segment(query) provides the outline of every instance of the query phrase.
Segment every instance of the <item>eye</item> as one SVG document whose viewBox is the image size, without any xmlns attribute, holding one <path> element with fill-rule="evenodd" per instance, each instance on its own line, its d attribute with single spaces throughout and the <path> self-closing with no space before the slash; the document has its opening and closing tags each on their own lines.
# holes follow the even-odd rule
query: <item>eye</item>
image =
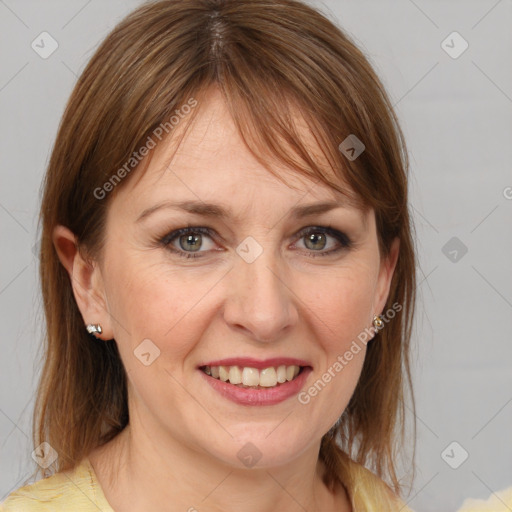
<svg viewBox="0 0 512 512">
<path fill-rule="evenodd" d="M 199 257 L 199 254 L 193 253 L 203 253 L 208 251 L 215 250 L 216 245 L 212 238 L 213 231 L 205 227 L 189 227 L 176 230 L 165 236 L 160 242 L 174 253 L 187 258 Z"/>
<path fill-rule="evenodd" d="M 336 253 L 343 249 L 347 249 L 351 247 L 351 240 L 343 233 L 330 227 L 325 227 L 315 226 L 302 229 L 298 235 L 300 237 L 296 245 L 298 248 L 302 248 L 301 246 L 311 253 L 319 253 L 313 256 L 322 256 Z"/>
<path fill-rule="evenodd" d="M 214 230 L 206 227 L 190 227 L 178 229 L 173 231 L 161 239 L 160 243 L 169 250 L 179 256 L 186 258 L 198 258 L 211 251 L 220 250 L 214 240 Z M 309 253 L 312 257 L 321 256 L 326 256 L 351 248 L 352 243 L 348 236 L 332 227 L 312 226 L 303 229 L 297 234 L 298 240 L 294 245 L 295 248 L 303 250 Z"/>
</svg>

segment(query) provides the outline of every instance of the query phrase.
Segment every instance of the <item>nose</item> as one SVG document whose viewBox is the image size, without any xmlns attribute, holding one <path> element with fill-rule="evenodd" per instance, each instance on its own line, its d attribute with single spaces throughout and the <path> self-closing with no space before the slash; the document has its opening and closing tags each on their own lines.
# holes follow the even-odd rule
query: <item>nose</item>
<svg viewBox="0 0 512 512">
<path fill-rule="evenodd" d="M 228 292 L 224 307 L 224 319 L 230 328 L 240 332 L 258 342 L 271 342 L 278 339 L 291 330 L 298 320 L 298 312 L 296 306 L 296 299 L 292 291 L 291 278 L 272 257 L 266 257 L 264 253 L 252 263 L 248 263 L 240 258 L 236 263 L 229 275 Z"/>
</svg>

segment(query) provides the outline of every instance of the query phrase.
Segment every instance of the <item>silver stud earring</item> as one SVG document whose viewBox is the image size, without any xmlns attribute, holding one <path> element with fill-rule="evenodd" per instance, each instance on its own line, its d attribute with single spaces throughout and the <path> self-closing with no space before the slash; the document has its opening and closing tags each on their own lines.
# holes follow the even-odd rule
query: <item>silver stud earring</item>
<svg viewBox="0 0 512 512">
<path fill-rule="evenodd" d="M 373 324 L 374 326 L 377 331 L 383 328 L 384 327 L 384 323 L 381 316 L 379 315 L 375 315 L 373 319 Z"/>
<path fill-rule="evenodd" d="M 96 337 L 103 332 L 100 324 L 88 324 L 86 327 L 88 333 L 93 335 Z"/>
</svg>

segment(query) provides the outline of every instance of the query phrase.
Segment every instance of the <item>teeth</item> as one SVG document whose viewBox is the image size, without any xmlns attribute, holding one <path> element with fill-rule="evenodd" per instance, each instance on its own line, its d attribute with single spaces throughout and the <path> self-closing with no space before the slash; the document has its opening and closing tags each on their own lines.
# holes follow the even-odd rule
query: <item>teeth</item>
<svg viewBox="0 0 512 512">
<path fill-rule="evenodd" d="M 231 384 L 241 384 L 242 382 L 242 373 L 239 367 L 237 366 L 231 366 L 229 370 L 229 380 Z"/>
<path fill-rule="evenodd" d="M 296 365 L 287 366 L 281 365 L 276 368 L 272 367 L 266 368 L 260 371 L 258 369 L 250 367 L 226 366 L 207 366 L 203 367 L 203 371 L 208 375 L 219 380 L 244 387 L 259 387 L 270 388 L 294 379 L 300 373 L 300 367 Z"/>
<path fill-rule="evenodd" d="M 220 380 L 225 382 L 228 381 L 229 377 L 229 368 L 223 367 L 225 366 L 220 366 L 219 369 L 219 376 Z"/>
<path fill-rule="evenodd" d="M 249 367 L 244 367 L 242 373 L 242 381 L 245 386 L 258 386 L 260 383 L 260 379 L 259 372 L 257 369 Z"/>
<path fill-rule="evenodd" d="M 277 372 L 277 382 L 282 383 L 286 382 L 286 366 L 282 365 L 278 367 Z"/>
<path fill-rule="evenodd" d="M 260 374 L 260 380 L 259 385 L 262 387 L 273 387 L 277 385 L 277 379 L 276 370 L 272 367 L 264 369 L 263 369 Z"/>
</svg>

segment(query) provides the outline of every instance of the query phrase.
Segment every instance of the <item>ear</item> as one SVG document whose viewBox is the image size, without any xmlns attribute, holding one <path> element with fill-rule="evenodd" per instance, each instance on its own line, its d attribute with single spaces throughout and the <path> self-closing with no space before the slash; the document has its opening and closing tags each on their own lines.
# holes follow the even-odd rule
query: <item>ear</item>
<svg viewBox="0 0 512 512">
<path fill-rule="evenodd" d="M 400 242 L 399 238 L 395 238 L 392 243 L 387 257 L 382 259 L 380 266 L 374 304 L 374 314 L 382 314 L 384 308 L 389 294 L 391 282 L 398 258 Z"/>
<path fill-rule="evenodd" d="M 59 225 L 54 228 L 52 239 L 59 258 L 69 275 L 75 299 L 84 321 L 84 330 L 87 323 L 100 324 L 102 328 L 102 334 L 96 337 L 106 340 L 113 338 L 112 325 L 107 303 L 101 271 L 97 262 L 85 260 L 79 251 L 75 235 L 65 226 Z"/>
</svg>

